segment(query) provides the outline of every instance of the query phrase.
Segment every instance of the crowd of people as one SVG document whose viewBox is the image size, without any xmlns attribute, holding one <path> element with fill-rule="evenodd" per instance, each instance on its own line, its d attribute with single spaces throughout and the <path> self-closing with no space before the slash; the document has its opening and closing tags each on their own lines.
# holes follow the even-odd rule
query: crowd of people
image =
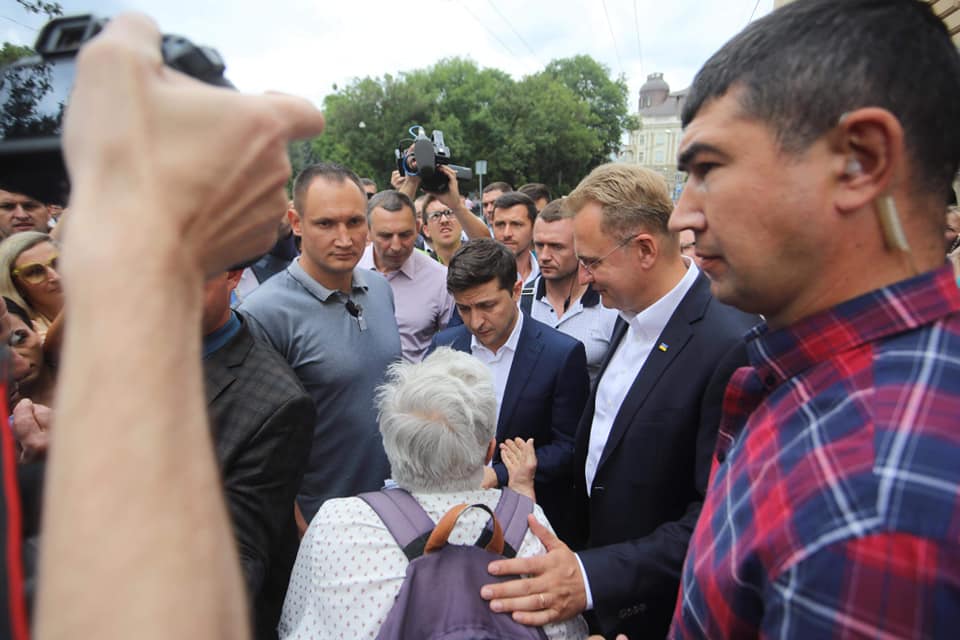
<svg viewBox="0 0 960 640">
<path fill-rule="evenodd" d="M 960 226 L 953 187 L 960 161 L 960 56 L 939 19 L 919 0 L 798 0 L 752 23 L 720 49 L 697 74 L 685 103 L 678 165 L 689 177 L 677 203 L 660 174 L 627 163 L 600 164 L 562 198 L 542 184 L 492 183 L 470 204 L 448 166 L 446 190 L 424 193 L 417 176 L 394 173 L 388 190 L 334 162 L 303 168 L 286 194 L 288 141 L 320 133 L 324 119 L 310 104 L 284 95 L 242 96 L 162 70 L 156 26 L 140 15 L 118 16 L 81 53 L 63 143 L 74 191 L 63 214 L 0 175 L 0 338 L 7 365 L 9 430 L 2 430 L 0 637 L 71 637 L 373 638 L 396 621 L 409 567 L 431 549 L 433 526 L 459 505 L 471 505 L 448 534 L 450 543 L 491 547 L 488 512 L 503 519 L 509 551 L 486 567 L 487 584 L 405 616 L 444 617 L 443 602 L 464 602 L 551 638 L 952 637 L 960 620 L 960 436 L 954 416 L 960 401 Z M 402 540 L 384 509 L 426 530 Z"/>
</svg>

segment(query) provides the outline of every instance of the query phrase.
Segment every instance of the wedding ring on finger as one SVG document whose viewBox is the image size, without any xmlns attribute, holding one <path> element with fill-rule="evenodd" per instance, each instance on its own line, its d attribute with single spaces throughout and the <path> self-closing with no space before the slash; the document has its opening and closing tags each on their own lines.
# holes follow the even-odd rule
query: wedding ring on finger
<svg viewBox="0 0 960 640">
<path fill-rule="evenodd" d="M 544 595 L 541 593 L 539 593 L 538 596 L 540 600 L 541 608 L 542 609 L 546 609 L 547 607 L 545 601 Z"/>
</svg>

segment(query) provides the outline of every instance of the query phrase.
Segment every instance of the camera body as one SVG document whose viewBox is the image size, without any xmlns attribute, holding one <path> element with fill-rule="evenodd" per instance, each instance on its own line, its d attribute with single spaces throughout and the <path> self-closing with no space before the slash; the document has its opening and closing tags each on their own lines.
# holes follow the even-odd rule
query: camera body
<svg viewBox="0 0 960 640">
<path fill-rule="evenodd" d="M 82 45 L 100 32 L 108 20 L 90 15 L 81 15 L 53 19 L 41 29 L 34 47 L 36 55 L 19 60 L 3 68 L 0 74 L 0 189 L 28 194 L 46 203 L 64 204 L 69 190 L 69 184 L 62 156 L 61 139 L 63 117 L 75 76 L 75 58 Z M 209 84 L 234 88 L 223 75 L 225 64 L 215 49 L 197 46 L 181 36 L 163 35 L 161 47 L 164 63 L 168 66 Z"/>
<path fill-rule="evenodd" d="M 451 163 L 450 149 L 445 145 L 442 131 L 433 130 L 431 139 L 427 137 L 423 127 L 417 126 L 411 129 L 415 136 L 412 147 L 405 150 L 399 145 L 396 150 L 397 167 L 401 174 L 421 177 L 421 186 L 424 191 L 434 193 L 444 193 L 449 190 L 449 180 L 446 174 L 439 170 L 440 165 L 447 165 L 456 171 L 456 178 L 462 180 L 471 180 L 473 176 L 472 169 Z"/>
</svg>

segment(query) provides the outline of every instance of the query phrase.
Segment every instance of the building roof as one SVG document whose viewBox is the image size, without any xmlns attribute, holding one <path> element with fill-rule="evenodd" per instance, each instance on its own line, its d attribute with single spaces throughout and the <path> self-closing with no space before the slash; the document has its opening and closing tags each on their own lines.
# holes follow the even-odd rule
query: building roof
<svg viewBox="0 0 960 640">
<path fill-rule="evenodd" d="M 663 78 L 662 73 L 654 73 L 649 75 L 647 80 L 640 89 L 640 94 L 642 95 L 648 92 L 659 91 L 664 91 L 669 92 L 669 85 Z"/>
<path fill-rule="evenodd" d="M 689 87 L 680 91 L 670 93 L 664 102 L 640 109 L 638 114 L 642 117 L 663 117 L 674 116 L 679 117 L 689 92 Z"/>
</svg>

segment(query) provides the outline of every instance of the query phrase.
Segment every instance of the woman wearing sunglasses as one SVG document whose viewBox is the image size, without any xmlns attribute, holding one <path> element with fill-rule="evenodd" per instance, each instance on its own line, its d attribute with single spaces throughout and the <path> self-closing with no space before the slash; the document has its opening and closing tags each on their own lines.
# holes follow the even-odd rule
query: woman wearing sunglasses
<svg viewBox="0 0 960 640">
<path fill-rule="evenodd" d="M 12 300 L 27 311 L 37 332 L 44 342 L 45 351 L 51 352 L 59 342 L 63 293 L 57 267 L 59 249 L 49 235 L 32 230 L 12 235 L 0 242 L 0 294 Z"/>
</svg>

